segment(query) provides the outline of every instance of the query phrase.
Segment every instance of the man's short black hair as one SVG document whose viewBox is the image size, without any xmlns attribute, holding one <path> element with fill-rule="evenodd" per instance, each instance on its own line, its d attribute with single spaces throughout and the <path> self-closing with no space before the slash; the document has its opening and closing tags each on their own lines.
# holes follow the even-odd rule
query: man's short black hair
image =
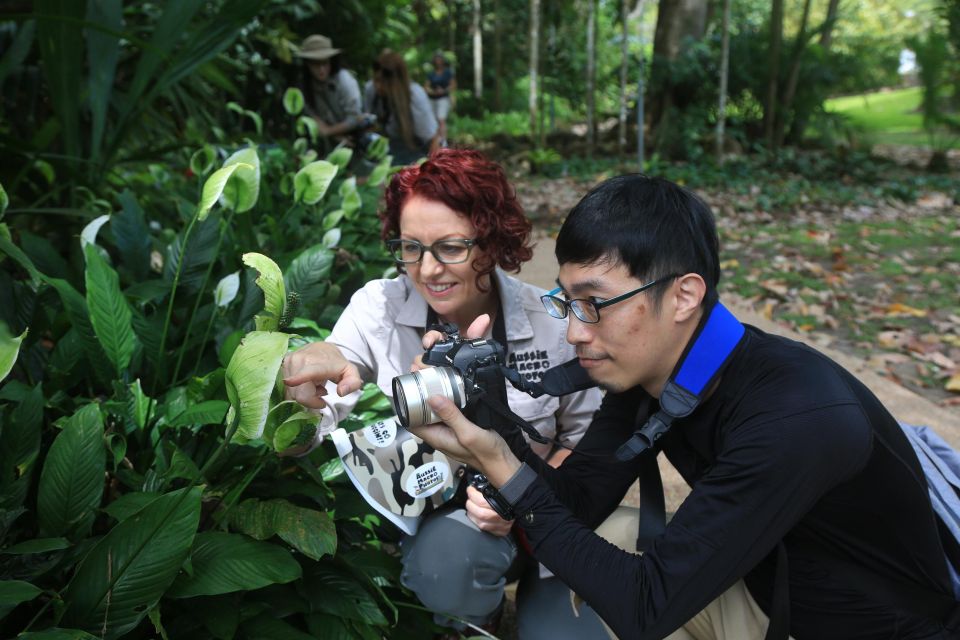
<svg viewBox="0 0 960 640">
<path fill-rule="evenodd" d="M 567 263 L 590 265 L 606 262 L 625 265 L 633 277 L 647 282 L 673 274 L 697 273 L 704 278 L 707 289 L 702 305 L 706 310 L 718 300 L 717 287 L 720 275 L 719 258 L 719 243 L 714 218 L 709 206 L 689 190 L 667 180 L 636 174 L 630 174 L 609 179 L 593 189 L 573 208 L 562 226 L 556 241 L 556 257 L 560 265 Z M 655 287 L 655 308 L 658 309 L 662 293 L 669 281 Z"/>
</svg>

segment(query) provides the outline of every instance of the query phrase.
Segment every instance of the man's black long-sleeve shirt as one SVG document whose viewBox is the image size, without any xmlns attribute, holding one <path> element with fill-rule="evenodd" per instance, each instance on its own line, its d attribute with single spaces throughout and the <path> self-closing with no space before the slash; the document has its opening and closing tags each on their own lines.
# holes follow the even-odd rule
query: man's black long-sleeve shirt
<svg viewBox="0 0 960 640">
<path fill-rule="evenodd" d="M 637 461 L 617 462 L 612 453 L 632 434 L 638 409 L 649 397 L 639 388 L 607 396 L 582 442 L 558 470 L 519 450 L 522 460 L 541 477 L 524 468 L 510 483 L 518 519 L 532 544 L 536 557 L 584 598 L 622 638 L 662 638 L 683 624 L 741 577 L 766 612 L 774 586 L 775 549 L 782 540 L 788 553 L 791 636 L 803 639 L 950 638 L 939 622 L 922 619 L 858 592 L 831 563 L 831 558 L 844 558 L 887 578 L 944 594 L 951 594 L 943 544 L 958 552 L 954 540 L 941 541 L 919 464 L 898 424 L 870 391 L 837 364 L 806 346 L 747 326 L 747 333 L 723 371 L 718 387 L 690 417 L 677 421 L 658 445 L 693 489 L 662 534 L 642 556 L 626 553 L 591 532 L 614 509 L 638 474 Z"/>
</svg>

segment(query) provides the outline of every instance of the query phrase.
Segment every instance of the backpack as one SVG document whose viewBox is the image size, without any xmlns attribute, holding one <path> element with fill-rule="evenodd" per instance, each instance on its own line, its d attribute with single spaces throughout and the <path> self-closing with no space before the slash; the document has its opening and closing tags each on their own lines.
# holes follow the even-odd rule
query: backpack
<svg viewBox="0 0 960 640">
<path fill-rule="evenodd" d="M 950 535 L 960 544 L 960 454 L 956 451 L 929 427 L 911 425 L 901 422 L 900 426 L 910 442 L 922 466 L 933 508 Z M 954 563 L 948 557 L 946 560 L 955 597 L 960 601 L 960 573 Z"/>
</svg>

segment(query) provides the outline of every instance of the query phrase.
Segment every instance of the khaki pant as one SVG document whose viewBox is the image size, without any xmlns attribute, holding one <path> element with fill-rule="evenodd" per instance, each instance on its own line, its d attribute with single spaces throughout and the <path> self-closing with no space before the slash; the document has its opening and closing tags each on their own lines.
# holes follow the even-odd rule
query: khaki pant
<svg viewBox="0 0 960 640">
<path fill-rule="evenodd" d="M 770 620 L 752 597 L 741 579 L 675 632 L 667 636 L 667 640 L 763 640 Z M 628 551 L 635 548 L 639 514 L 636 508 L 620 506 L 608 519 L 597 528 L 596 533 L 610 542 Z M 579 606 L 580 598 L 571 593 L 575 611 Z M 608 626 L 607 631 L 613 640 L 617 640 Z"/>
</svg>

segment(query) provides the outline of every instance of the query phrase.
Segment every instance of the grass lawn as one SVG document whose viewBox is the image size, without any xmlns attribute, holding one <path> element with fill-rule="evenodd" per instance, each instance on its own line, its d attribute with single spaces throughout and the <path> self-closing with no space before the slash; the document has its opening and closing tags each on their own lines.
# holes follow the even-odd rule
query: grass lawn
<svg viewBox="0 0 960 640">
<path fill-rule="evenodd" d="M 846 115 L 857 129 L 874 143 L 920 146 L 930 146 L 930 137 L 923 129 L 922 116 L 919 110 L 923 91 L 919 87 L 877 92 L 831 99 L 827 101 L 825 107 L 827 111 Z M 951 148 L 960 148 L 960 136 L 954 135 L 952 140 L 941 135 L 937 142 L 942 145 L 951 142 Z"/>
</svg>

